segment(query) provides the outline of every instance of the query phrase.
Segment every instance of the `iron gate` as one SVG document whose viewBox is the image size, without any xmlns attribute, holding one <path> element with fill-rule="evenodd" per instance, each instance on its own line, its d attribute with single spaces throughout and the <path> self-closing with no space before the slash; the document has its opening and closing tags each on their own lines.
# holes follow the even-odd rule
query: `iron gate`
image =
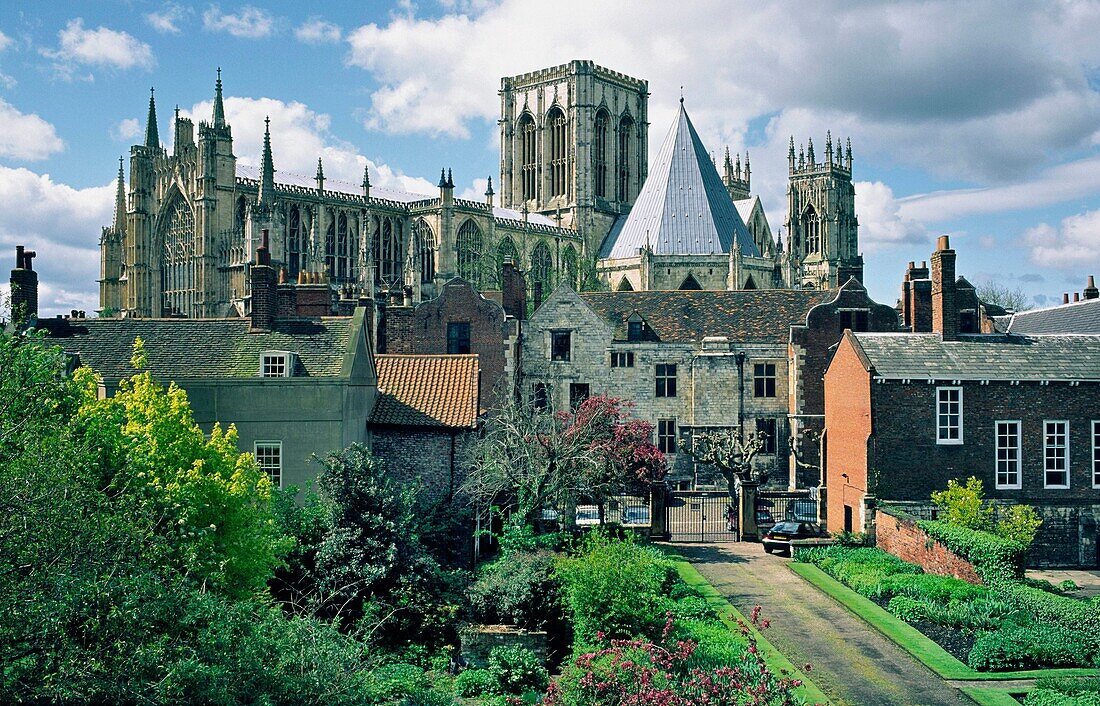
<svg viewBox="0 0 1100 706">
<path fill-rule="evenodd" d="M 666 507 L 666 525 L 670 541 L 691 542 L 737 541 L 737 518 L 736 503 L 731 504 L 731 497 L 724 491 L 707 492 L 703 491 L 675 491 L 670 494 Z"/>
</svg>

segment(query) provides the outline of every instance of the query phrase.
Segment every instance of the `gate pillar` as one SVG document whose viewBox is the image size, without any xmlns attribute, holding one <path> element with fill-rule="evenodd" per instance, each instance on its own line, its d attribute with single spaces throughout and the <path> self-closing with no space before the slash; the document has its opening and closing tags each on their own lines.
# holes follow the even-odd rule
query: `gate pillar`
<svg viewBox="0 0 1100 706">
<path fill-rule="evenodd" d="M 663 481 L 652 483 L 650 495 L 650 536 L 654 539 L 666 540 L 670 539 L 667 514 L 669 497 L 667 484 Z"/>
<path fill-rule="evenodd" d="M 755 482 L 741 482 L 739 496 L 739 514 L 740 518 L 739 533 L 739 541 L 760 541 L 760 535 L 756 520 L 756 500 L 759 483 Z"/>
</svg>

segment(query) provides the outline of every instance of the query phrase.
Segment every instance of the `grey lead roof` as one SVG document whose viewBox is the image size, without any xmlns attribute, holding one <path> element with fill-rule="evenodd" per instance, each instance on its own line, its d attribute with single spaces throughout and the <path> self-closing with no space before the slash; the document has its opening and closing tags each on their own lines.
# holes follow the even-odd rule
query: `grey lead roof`
<svg viewBox="0 0 1100 706">
<path fill-rule="evenodd" d="M 957 341 L 943 341 L 939 334 L 885 333 L 858 333 L 852 335 L 878 377 L 890 379 L 1065 381 L 1100 381 L 1100 335 L 1056 335 L 1028 336 L 993 334 L 961 335 Z"/>
<path fill-rule="evenodd" d="M 334 377 L 341 376 L 343 361 L 355 328 L 353 317 L 335 317 L 316 320 L 280 320 L 272 332 L 251 332 L 249 319 L 101 319 L 71 320 L 70 325 L 53 334 L 58 344 L 67 352 L 79 354 L 81 364 L 91 368 L 108 380 L 134 375 L 136 371 L 131 364 L 134 339 L 139 336 L 143 339 L 150 370 L 156 377 L 171 380 L 198 378 L 251 378 L 259 375 L 260 356 L 263 351 L 289 351 L 298 354 L 294 377 Z"/>
<path fill-rule="evenodd" d="M 628 258 L 637 256 L 639 249 L 647 245 L 656 255 L 702 255 L 730 253 L 735 237 L 745 255 L 758 256 L 759 252 L 681 102 L 679 113 L 655 158 L 645 182 L 621 229 L 613 229 L 601 247 L 600 258 Z"/>
<path fill-rule="evenodd" d="M 1100 334 L 1100 299 L 1092 299 L 1048 308 L 1018 312 L 1012 316 L 1007 329 L 1009 333 L 1032 334 L 1078 333 L 1089 334 Z"/>
</svg>

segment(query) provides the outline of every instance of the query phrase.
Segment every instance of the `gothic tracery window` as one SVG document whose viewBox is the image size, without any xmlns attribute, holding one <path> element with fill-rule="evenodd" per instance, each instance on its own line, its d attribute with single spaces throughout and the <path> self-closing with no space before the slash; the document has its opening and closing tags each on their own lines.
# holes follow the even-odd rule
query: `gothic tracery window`
<svg viewBox="0 0 1100 706">
<path fill-rule="evenodd" d="M 547 116 L 547 123 L 549 127 L 550 179 L 550 196 L 566 195 L 567 189 L 568 156 L 567 137 L 567 119 L 560 108 L 554 107 Z"/>
<path fill-rule="evenodd" d="M 594 127 L 593 152 L 594 188 L 595 196 L 607 198 L 607 162 L 609 115 L 605 110 L 601 110 L 596 117 Z"/>
<path fill-rule="evenodd" d="M 494 274 L 494 278 L 499 288 L 503 289 L 503 267 L 504 263 L 510 261 L 514 264 L 518 262 L 518 251 L 511 237 L 505 236 L 499 242 L 496 249 L 496 271 Z"/>
<path fill-rule="evenodd" d="M 346 214 L 340 213 L 337 218 L 336 267 L 336 278 L 342 280 L 348 278 L 348 220 Z"/>
<path fill-rule="evenodd" d="M 335 278 L 336 231 L 336 220 L 335 215 L 332 210 L 325 211 L 327 223 L 324 243 L 325 263 L 325 270 L 328 274 L 330 278 Z"/>
<path fill-rule="evenodd" d="M 288 274 L 292 277 L 296 277 L 302 266 L 304 247 L 304 231 L 298 206 L 291 206 L 288 216 L 287 247 L 287 258 Z"/>
<path fill-rule="evenodd" d="M 185 201 L 177 196 L 171 207 L 167 210 L 162 232 L 163 240 L 163 251 L 161 268 L 162 309 L 164 314 L 180 313 L 189 314 L 194 294 L 194 271 L 192 261 L 194 253 L 194 217 L 190 208 Z"/>
<path fill-rule="evenodd" d="M 532 300 L 536 308 L 549 294 L 552 287 L 553 266 L 551 252 L 545 242 L 540 241 L 532 251 L 530 272 L 531 274 Z"/>
<path fill-rule="evenodd" d="M 416 240 L 416 247 L 419 259 L 419 264 L 421 283 L 426 284 L 432 282 L 435 273 L 434 268 L 435 260 L 434 256 L 435 244 L 435 239 L 431 228 L 424 219 L 419 219 L 414 228 L 414 233 Z"/>
<path fill-rule="evenodd" d="M 399 283 L 402 277 L 403 265 L 403 254 L 401 246 L 401 225 L 399 221 L 387 217 L 382 220 L 380 239 L 379 277 L 382 282 L 389 285 L 393 285 Z"/>
<path fill-rule="evenodd" d="M 561 271 L 562 281 L 568 283 L 571 288 L 578 291 L 578 258 L 576 250 L 572 245 L 567 245 L 561 255 Z"/>
<path fill-rule="evenodd" d="M 623 116 L 619 123 L 618 131 L 617 170 L 617 197 L 619 201 L 629 201 L 631 192 L 630 184 L 632 177 L 630 168 L 631 164 L 634 122 L 630 116 Z"/>
<path fill-rule="evenodd" d="M 534 119 L 530 114 L 525 114 L 520 118 L 517 129 L 519 135 L 520 151 L 521 192 L 523 201 L 537 198 L 537 176 L 538 172 L 537 157 L 537 134 Z"/>
<path fill-rule="evenodd" d="M 482 286 L 482 269 L 483 239 L 481 230 L 472 219 L 467 219 L 459 229 L 456 240 L 458 275 L 472 284 L 479 290 Z"/>
<path fill-rule="evenodd" d="M 807 255 L 821 252 L 821 224 L 817 214 L 813 206 L 808 206 L 802 216 L 802 229 L 805 242 Z"/>
</svg>

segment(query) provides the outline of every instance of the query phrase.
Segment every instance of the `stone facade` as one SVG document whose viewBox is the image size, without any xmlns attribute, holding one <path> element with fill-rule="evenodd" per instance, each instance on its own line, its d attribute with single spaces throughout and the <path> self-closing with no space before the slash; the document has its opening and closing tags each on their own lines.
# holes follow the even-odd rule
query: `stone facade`
<svg viewBox="0 0 1100 706">
<path fill-rule="evenodd" d="M 385 462 L 388 474 L 402 486 L 418 488 L 417 502 L 425 505 L 450 502 L 455 499 L 466 476 L 466 467 L 462 460 L 472 437 L 472 431 L 466 430 L 371 425 L 371 446 L 373 455 Z"/>
</svg>

